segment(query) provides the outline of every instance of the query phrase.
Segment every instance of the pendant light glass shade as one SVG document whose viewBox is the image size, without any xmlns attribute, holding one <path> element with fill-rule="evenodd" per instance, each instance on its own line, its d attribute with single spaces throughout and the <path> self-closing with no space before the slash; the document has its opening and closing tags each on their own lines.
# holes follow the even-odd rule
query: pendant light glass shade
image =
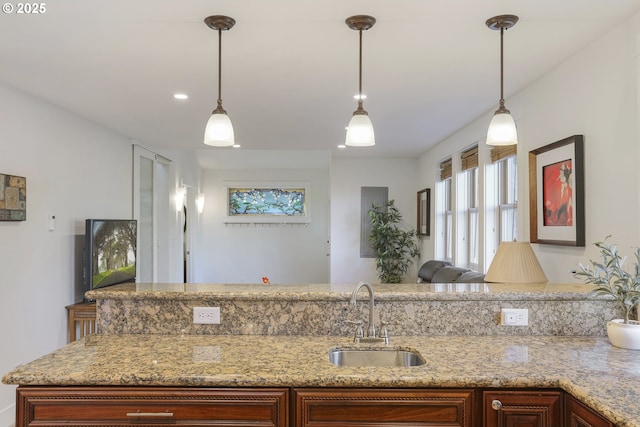
<svg viewBox="0 0 640 427">
<path fill-rule="evenodd" d="M 352 117 L 348 125 L 345 144 L 349 146 L 371 146 L 375 145 L 375 137 L 372 123 L 367 114 L 357 114 L 357 111 Z"/>
<path fill-rule="evenodd" d="M 493 146 L 504 146 L 517 144 L 517 131 L 515 123 L 511 115 L 507 112 L 496 112 L 491 121 L 487 133 L 486 144 Z"/>
<path fill-rule="evenodd" d="M 508 109 L 505 108 L 504 95 L 504 49 L 503 47 L 504 31 L 512 27 L 518 22 L 519 18 L 514 15 L 501 15 L 490 18 L 486 22 L 487 27 L 493 30 L 500 30 L 500 96 L 499 107 L 491 121 L 487 133 L 486 144 L 492 146 L 500 146 L 513 145 L 518 144 L 517 131 L 515 123 Z"/>
<path fill-rule="evenodd" d="M 232 124 L 227 114 L 214 111 L 207 122 L 204 135 L 204 144 L 217 147 L 224 147 L 233 146 L 235 142 L 234 137 L 234 132 Z"/>
<path fill-rule="evenodd" d="M 231 29 L 235 24 L 235 20 L 229 17 L 221 15 L 216 15 L 205 18 L 205 22 L 209 28 L 218 31 L 218 93 L 217 106 L 213 111 L 211 116 L 207 122 L 204 134 L 204 144 L 217 147 L 228 147 L 235 145 L 234 131 L 231 121 L 226 112 L 222 106 L 221 91 L 221 71 L 222 31 Z"/>
<path fill-rule="evenodd" d="M 349 123 L 347 129 L 345 145 L 357 147 L 371 146 L 375 145 L 375 136 L 373 126 L 368 114 L 363 107 L 362 80 L 362 31 L 370 29 L 376 22 L 375 18 L 367 15 L 356 15 L 346 19 L 347 26 L 351 29 L 359 31 L 359 81 L 358 106 Z"/>
</svg>

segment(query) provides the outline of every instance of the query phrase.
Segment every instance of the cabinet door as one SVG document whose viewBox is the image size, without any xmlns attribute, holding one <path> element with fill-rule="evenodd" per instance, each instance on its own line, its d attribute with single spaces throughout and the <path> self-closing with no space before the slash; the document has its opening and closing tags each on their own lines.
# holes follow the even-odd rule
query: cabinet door
<svg viewBox="0 0 640 427">
<path fill-rule="evenodd" d="M 332 388 L 312 389 L 298 388 L 294 390 L 295 408 L 295 427 L 336 427 L 381 426 L 390 425 L 398 427 L 405 426 L 460 426 L 473 427 L 473 390 L 463 389 L 350 389 Z"/>
<path fill-rule="evenodd" d="M 614 427 L 614 424 L 605 419 L 569 394 L 565 394 L 565 427 Z"/>
<path fill-rule="evenodd" d="M 560 391 L 533 391 L 517 390 L 509 391 L 483 391 L 483 409 L 484 427 L 556 427 L 561 425 L 562 417 L 562 400 Z"/>
<path fill-rule="evenodd" d="M 133 387 L 19 387 L 17 391 L 17 414 L 16 427 L 71 425 L 94 426 L 156 426 L 160 425 L 219 426 L 235 426 L 286 427 L 288 422 L 288 389 L 258 389 L 240 388 L 234 389 Z"/>
</svg>

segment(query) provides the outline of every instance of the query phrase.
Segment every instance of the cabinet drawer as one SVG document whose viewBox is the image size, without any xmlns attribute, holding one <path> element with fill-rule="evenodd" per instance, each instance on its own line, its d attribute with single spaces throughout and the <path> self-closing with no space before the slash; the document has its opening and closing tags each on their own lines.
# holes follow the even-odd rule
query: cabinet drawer
<svg viewBox="0 0 640 427">
<path fill-rule="evenodd" d="M 344 389 L 337 388 L 316 389 L 296 388 L 294 392 L 296 427 L 329 427 L 385 425 L 402 426 L 473 426 L 473 390 L 461 389 Z"/>
<path fill-rule="evenodd" d="M 288 389 L 235 389 L 130 387 L 19 387 L 17 391 L 17 427 L 38 426 L 77 425 L 123 426 L 128 425 L 144 426 L 149 425 L 236 426 L 286 427 L 288 419 Z"/>
</svg>

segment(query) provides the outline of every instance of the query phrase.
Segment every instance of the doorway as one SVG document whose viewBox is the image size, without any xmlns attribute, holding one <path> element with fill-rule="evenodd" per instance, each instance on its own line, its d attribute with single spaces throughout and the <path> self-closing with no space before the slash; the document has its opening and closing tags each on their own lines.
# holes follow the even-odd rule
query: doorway
<svg viewBox="0 0 640 427">
<path fill-rule="evenodd" d="M 138 145 L 133 144 L 133 218 L 138 221 L 138 235 L 137 274 L 136 281 L 140 283 L 170 282 L 170 258 L 169 235 L 165 230 L 169 230 L 169 213 L 171 212 L 170 197 L 171 160 Z"/>
</svg>

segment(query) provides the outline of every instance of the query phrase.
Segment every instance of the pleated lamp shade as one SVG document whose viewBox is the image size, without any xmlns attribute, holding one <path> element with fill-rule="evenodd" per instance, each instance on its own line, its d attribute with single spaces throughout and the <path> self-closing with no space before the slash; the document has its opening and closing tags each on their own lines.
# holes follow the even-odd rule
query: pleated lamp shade
<svg viewBox="0 0 640 427">
<path fill-rule="evenodd" d="M 485 281 L 497 283 L 516 283 L 520 284 L 533 283 L 546 283 L 548 280 L 529 242 L 505 242 L 501 243 L 485 276 Z"/>
</svg>

